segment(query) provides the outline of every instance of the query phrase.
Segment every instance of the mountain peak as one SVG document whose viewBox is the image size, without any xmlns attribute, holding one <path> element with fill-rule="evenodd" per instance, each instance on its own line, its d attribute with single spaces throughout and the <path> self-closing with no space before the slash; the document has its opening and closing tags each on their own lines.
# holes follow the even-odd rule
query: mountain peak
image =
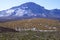
<svg viewBox="0 0 60 40">
<path fill-rule="evenodd" d="M 41 6 L 33 2 L 28 2 L 26 3 L 25 3 L 21 5 L 20 6 L 21 9 L 26 10 L 30 10 L 34 13 L 43 13 L 44 11 L 42 10 L 45 10 L 44 7 Z"/>
<path fill-rule="evenodd" d="M 27 2 L 27 4 L 35 4 L 37 3 L 31 2 Z"/>
</svg>

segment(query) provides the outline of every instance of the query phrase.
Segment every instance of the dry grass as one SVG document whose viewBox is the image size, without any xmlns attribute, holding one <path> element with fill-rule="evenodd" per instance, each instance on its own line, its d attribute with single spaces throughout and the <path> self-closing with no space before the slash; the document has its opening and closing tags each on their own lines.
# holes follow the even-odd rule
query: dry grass
<svg viewBox="0 0 60 40">
<path fill-rule="evenodd" d="M 27 28 L 25 29 L 29 28 L 33 28 L 34 27 L 38 29 L 47 30 L 52 30 L 50 29 L 56 30 L 60 30 L 60 24 L 59 20 L 46 19 L 42 18 L 35 18 L 33 19 L 28 19 L 22 20 L 12 21 L 8 22 L 0 23 L 0 26 L 5 27 L 11 28 L 15 29 L 16 27 L 21 28 Z"/>
</svg>

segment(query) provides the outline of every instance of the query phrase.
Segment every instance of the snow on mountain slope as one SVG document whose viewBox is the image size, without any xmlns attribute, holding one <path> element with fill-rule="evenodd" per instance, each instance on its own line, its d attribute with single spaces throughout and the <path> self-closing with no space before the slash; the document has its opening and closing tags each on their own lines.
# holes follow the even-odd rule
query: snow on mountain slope
<svg viewBox="0 0 60 40">
<path fill-rule="evenodd" d="M 6 17 L 6 19 L 11 18 L 9 19 L 20 17 L 20 18 L 23 17 L 21 18 L 25 17 L 29 17 L 27 18 L 34 17 L 38 17 L 51 18 L 59 18 L 60 20 L 60 9 L 58 9 L 48 10 L 41 6 L 35 3 L 31 2 L 27 2 L 27 3 L 22 4 L 19 6 L 13 7 L 9 9 L 1 11 L 0 12 L 0 19 L 2 16 L 2 18 Z"/>
</svg>

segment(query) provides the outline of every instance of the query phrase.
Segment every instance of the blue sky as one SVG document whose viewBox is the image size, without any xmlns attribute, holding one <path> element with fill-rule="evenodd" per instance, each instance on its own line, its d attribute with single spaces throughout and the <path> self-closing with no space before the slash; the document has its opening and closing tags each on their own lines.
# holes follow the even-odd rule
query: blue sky
<svg viewBox="0 0 60 40">
<path fill-rule="evenodd" d="M 18 6 L 24 3 L 29 2 L 34 2 L 44 7 L 45 7 L 45 8 L 50 10 L 51 9 L 56 9 L 56 8 L 60 9 L 60 0 L 0 0 L 0 11 L 3 10 L 8 9 L 15 6 Z"/>
</svg>

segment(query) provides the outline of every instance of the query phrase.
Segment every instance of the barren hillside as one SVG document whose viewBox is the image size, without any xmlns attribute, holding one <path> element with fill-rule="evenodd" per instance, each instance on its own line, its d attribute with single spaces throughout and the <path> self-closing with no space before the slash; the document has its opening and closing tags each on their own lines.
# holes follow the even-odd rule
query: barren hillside
<svg viewBox="0 0 60 40">
<path fill-rule="evenodd" d="M 36 18 L 32 19 L 28 19 L 22 20 L 12 21 L 8 22 L 0 23 L 0 26 L 5 27 L 12 28 L 13 29 L 20 28 L 23 29 L 21 28 L 25 29 L 34 28 L 42 30 L 53 30 L 51 29 L 56 30 L 60 30 L 60 24 L 59 20 L 46 19 L 42 18 Z"/>
</svg>

